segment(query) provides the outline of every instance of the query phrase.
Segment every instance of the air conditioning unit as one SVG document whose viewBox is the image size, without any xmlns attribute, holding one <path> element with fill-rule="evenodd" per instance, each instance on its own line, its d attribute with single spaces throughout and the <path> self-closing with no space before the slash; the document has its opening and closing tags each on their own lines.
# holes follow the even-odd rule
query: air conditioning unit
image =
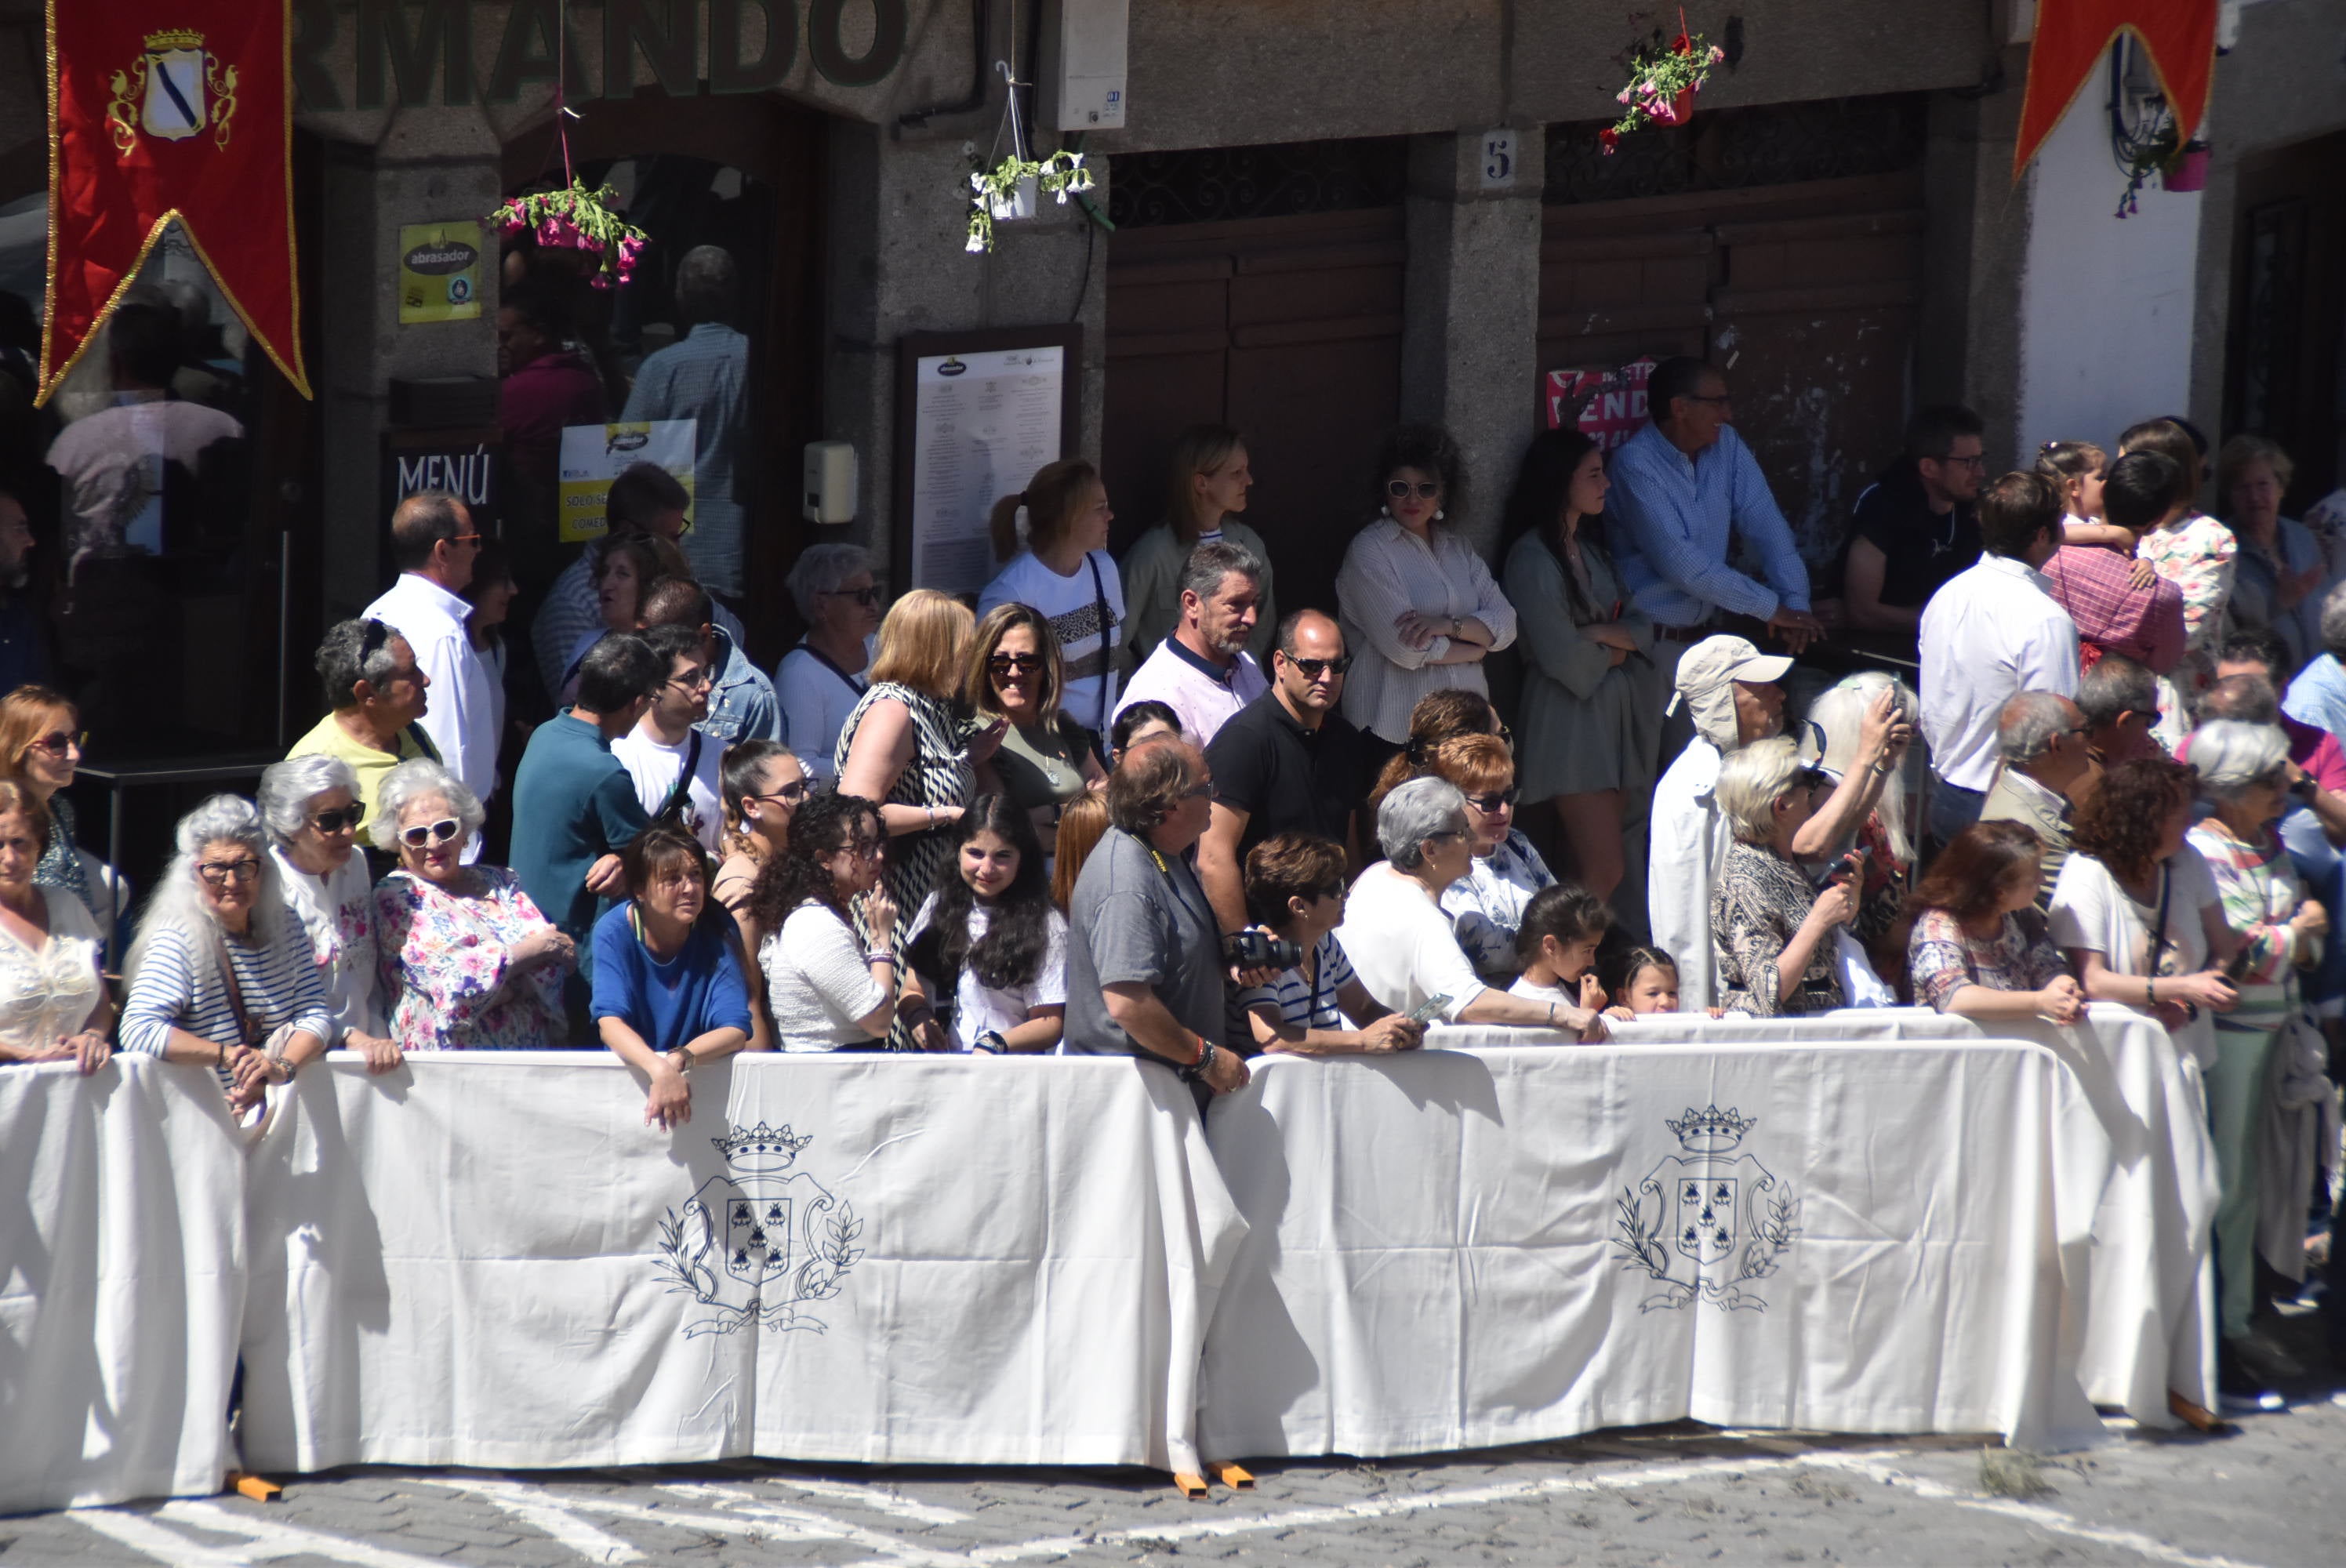
<svg viewBox="0 0 2346 1568">
<path fill-rule="evenodd" d="M 1046 0 L 1039 80 L 1042 92 L 1041 116 L 1046 125 L 1063 132 L 1116 129 L 1125 127 L 1129 0 Z"/>
</svg>

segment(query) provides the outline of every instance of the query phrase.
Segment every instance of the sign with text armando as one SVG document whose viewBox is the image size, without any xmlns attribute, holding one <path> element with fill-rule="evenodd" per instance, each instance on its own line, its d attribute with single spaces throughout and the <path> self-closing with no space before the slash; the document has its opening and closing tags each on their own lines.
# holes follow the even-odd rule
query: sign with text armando
<svg viewBox="0 0 2346 1568">
<path fill-rule="evenodd" d="M 512 103 L 528 85 L 562 78 L 566 97 L 625 98 L 655 81 L 671 97 L 695 97 L 703 80 L 711 94 L 762 92 L 780 85 L 799 64 L 801 47 L 821 79 L 851 89 L 876 86 L 898 70 L 908 51 L 907 0 L 602 0 L 599 29 L 577 6 L 536 0 L 290 0 L 297 25 L 289 54 L 297 110 L 308 112 L 420 107 L 432 101 L 436 81 L 441 104 L 470 104 L 477 78 L 488 103 Z M 493 56 L 475 60 L 475 14 L 504 13 Z M 600 35 L 600 84 L 586 43 Z"/>
</svg>

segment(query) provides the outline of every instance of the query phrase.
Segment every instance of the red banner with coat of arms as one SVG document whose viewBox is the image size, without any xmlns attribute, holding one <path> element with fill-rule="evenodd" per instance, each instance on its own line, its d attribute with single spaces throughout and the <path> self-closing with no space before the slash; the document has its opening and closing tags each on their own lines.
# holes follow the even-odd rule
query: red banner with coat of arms
<svg viewBox="0 0 2346 1568">
<path fill-rule="evenodd" d="M 300 350 L 291 180 L 290 0 L 47 0 L 50 158 L 47 310 L 41 359 L 42 400 L 79 356 L 174 217 L 254 339 L 304 396 L 310 396 Z"/>
</svg>

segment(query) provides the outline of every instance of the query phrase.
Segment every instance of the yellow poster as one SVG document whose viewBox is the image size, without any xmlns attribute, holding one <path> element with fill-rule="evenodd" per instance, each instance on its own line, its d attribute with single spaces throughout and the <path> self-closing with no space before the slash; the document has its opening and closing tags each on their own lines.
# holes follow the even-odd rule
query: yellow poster
<svg viewBox="0 0 2346 1568">
<path fill-rule="evenodd" d="M 648 462 L 664 468 L 680 483 L 688 499 L 685 514 L 688 528 L 694 516 L 696 419 L 565 427 L 562 434 L 557 483 L 558 537 L 562 543 L 577 543 L 599 537 L 606 532 L 606 503 L 612 480 L 632 464 Z"/>
<path fill-rule="evenodd" d="M 483 228 L 478 221 L 470 220 L 403 226 L 400 229 L 399 317 L 401 324 L 473 320 L 482 315 L 481 299 Z"/>
</svg>

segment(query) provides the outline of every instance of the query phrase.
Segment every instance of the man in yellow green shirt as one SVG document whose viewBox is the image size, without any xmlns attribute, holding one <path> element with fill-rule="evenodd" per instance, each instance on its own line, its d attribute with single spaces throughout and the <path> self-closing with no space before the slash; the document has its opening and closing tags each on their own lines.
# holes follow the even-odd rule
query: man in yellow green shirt
<svg viewBox="0 0 2346 1568">
<path fill-rule="evenodd" d="M 357 776 L 364 818 L 359 827 L 362 841 L 370 830 L 382 778 L 402 761 L 439 756 L 416 722 L 427 709 L 429 682 L 407 640 L 382 621 L 360 618 L 341 622 L 328 631 L 315 660 L 332 709 L 288 750 L 289 759 L 319 753 L 349 761 Z"/>
</svg>

